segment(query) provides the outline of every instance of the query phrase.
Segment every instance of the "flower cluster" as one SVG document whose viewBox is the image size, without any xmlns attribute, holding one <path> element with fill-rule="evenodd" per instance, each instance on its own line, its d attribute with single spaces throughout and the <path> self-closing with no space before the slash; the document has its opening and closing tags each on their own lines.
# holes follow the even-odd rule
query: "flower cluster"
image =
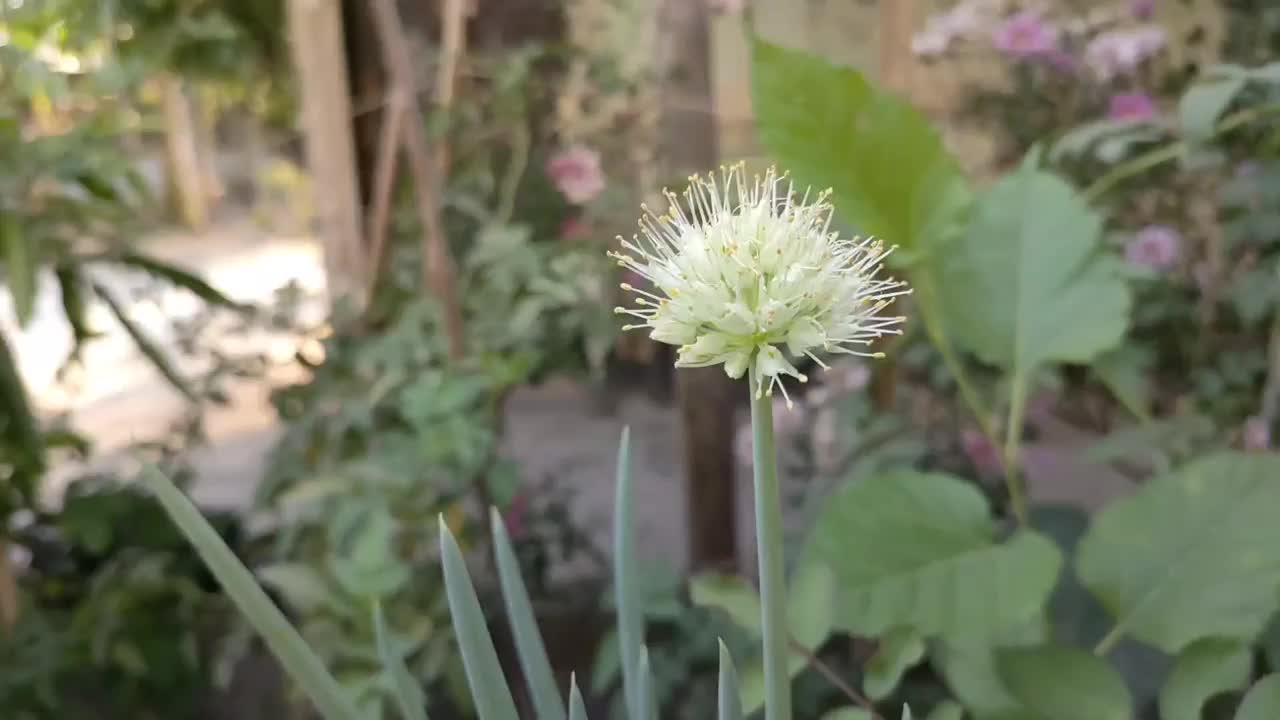
<svg viewBox="0 0 1280 720">
<path fill-rule="evenodd" d="M 1181 257 L 1181 236 L 1175 228 L 1159 225 L 1149 225 L 1138 231 L 1126 245 L 1125 254 L 1129 263 L 1137 267 L 1159 272 L 1173 269 L 1178 263 Z"/>
<path fill-rule="evenodd" d="M 572 146 L 551 157 L 546 164 L 546 172 L 559 191 L 572 203 L 580 205 L 588 202 L 600 194 L 606 187 L 605 176 L 602 169 L 600 156 L 597 151 L 583 146 Z"/>
<path fill-rule="evenodd" d="M 692 367 L 723 365 L 728 376 L 740 378 L 751 368 L 757 396 L 770 395 L 784 375 L 807 381 L 780 348 L 785 348 L 792 358 L 807 357 L 826 368 L 816 352 L 879 356 L 866 349 L 876 337 L 898 333 L 903 318 L 881 315 L 896 297 L 910 292 L 902 282 L 874 278 L 891 249 L 872 239 L 843 239 L 830 229 L 832 210 L 826 194 L 797 196 L 794 186 L 771 170 L 749 182 L 742 164 L 708 177 L 693 177 L 681 200 L 668 191 L 669 210 L 658 215 L 646 207 L 640 234 L 629 240 L 619 238 L 623 252 L 612 253 L 620 265 L 651 282 L 653 292 L 624 283 L 622 288 L 637 295 L 633 307 L 618 307 L 615 311 L 641 320 L 623 329 L 649 328 L 652 339 L 679 347 L 677 366 Z"/>
<path fill-rule="evenodd" d="M 1084 50 L 1085 63 L 1101 81 L 1106 82 L 1131 73 L 1166 46 L 1167 34 L 1160 26 L 1148 25 L 1138 27 L 1113 30 L 1102 33 L 1093 38 Z"/>
</svg>

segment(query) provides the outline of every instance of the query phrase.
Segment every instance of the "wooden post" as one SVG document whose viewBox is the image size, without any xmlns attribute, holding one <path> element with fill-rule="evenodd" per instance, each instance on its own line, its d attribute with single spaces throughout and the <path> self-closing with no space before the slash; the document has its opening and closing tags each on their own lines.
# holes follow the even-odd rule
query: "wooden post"
<svg viewBox="0 0 1280 720">
<path fill-rule="evenodd" d="M 179 77 L 167 74 L 159 79 L 162 91 L 167 157 L 168 186 L 173 206 L 183 224 L 198 232 L 206 230 L 209 220 L 209 212 L 203 179 L 204 173 L 201 165 L 197 143 L 197 133 L 190 100 Z"/>
<path fill-rule="evenodd" d="M 300 92 L 307 161 L 316 202 L 318 232 L 322 241 L 330 295 L 335 300 L 345 296 L 364 303 L 364 278 L 361 236 L 361 217 L 352 130 L 352 109 L 349 95 L 340 0 L 288 0 L 289 32 Z"/>
<path fill-rule="evenodd" d="M 676 372 L 676 390 L 684 429 L 685 475 L 690 568 L 695 571 L 712 568 L 733 570 L 737 568 L 734 433 L 734 398 L 747 392 L 742 383 L 731 382 L 721 367 L 681 369 Z M 705 173 L 714 168 L 718 160 L 716 121 L 712 104 L 710 38 L 706 4 L 687 0 L 665 0 L 658 33 L 668 45 L 659 52 L 665 81 L 664 139 L 669 160 L 678 158 L 680 169 Z"/>
<path fill-rule="evenodd" d="M 394 112 L 405 112 L 407 121 L 403 125 L 402 135 L 409 168 L 413 177 L 419 217 L 423 230 L 422 248 L 424 289 L 435 295 L 443 314 L 451 359 L 460 360 L 465 354 L 465 334 L 460 304 L 455 291 L 455 266 L 444 229 L 440 201 L 441 172 L 444 168 L 442 144 L 438 146 L 436 161 L 432 162 L 417 100 L 411 53 L 394 0 L 373 0 L 374 19 L 383 44 L 384 62 L 392 78 Z M 450 76 L 437 76 L 436 97 L 442 109 L 447 110 L 452 101 L 453 71 L 457 67 L 464 8 L 460 0 L 444 0 L 444 38 L 442 53 L 453 56 L 442 59 L 442 68 L 449 68 Z"/>
</svg>

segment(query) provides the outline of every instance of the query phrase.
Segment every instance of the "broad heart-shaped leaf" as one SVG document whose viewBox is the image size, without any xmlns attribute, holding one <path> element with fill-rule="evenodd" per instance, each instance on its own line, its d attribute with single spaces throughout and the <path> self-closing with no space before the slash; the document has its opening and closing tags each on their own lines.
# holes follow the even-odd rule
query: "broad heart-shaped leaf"
<svg viewBox="0 0 1280 720">
<path fill-rule="evenodd" d="M 1038 718 L 1047 720 L 1131 720 L 1133 711 L 1132 700 L 1122 678 L 1105 660 L 1080 649 L 1055 645 L 1043 645 L 1029 648 L 1008 648 L 997 651 L 997 667 L 1001 678 L 1012 695 Z"/>
<path fill-rule="evenodd" d="M 1202 707 L 1213 695 L 1242 687 L 1248 682 L 1252 668 L 1252 653 L 1247 645 L 1235 640 L 1204 639 L 1188 646 L 1179 657 L 1159 697 L 1160 720 L 1200 720 Z"/>
<path fill-rule="evenodd" d="M 1053 639 L 1059 643 L 1079 647 L 1093 648 L 1112 630 L 1114 622 L 1095 597 L 1079 582 L 1072 567 L 1065 567 L 1061 574 L 1049 606 L 1049 617 Z M 1125 679 L 1137 706 L 1145 707 L 1154 700 L 1162 687 L 1173 663 L 1171 656 L 1125 636 L 1116 644 L 1107 657 Z M 1032 526 L 1053 538 L 1065 556 L 1074 557 L 1079 540 L 1089 528 L 1089 514 L 1083 509 L 1068 505 L 1042 505 L 1033 507 L 1030 514 Z"/>
<path fill-rule="evenodd" d="M 1025 380 L 1041 365 L 1054 362 L 1086 363 L 1119 343 L 1125 333 L 1130 307 L 1130 293 L 1114 262 L 1100 253 L 1101 221 L 1067 183 L 1051 174 L 1025 167 L 988 190 L 979 200 L 965 232 L 948 248 L 942 273 L 942 295 L 953 335 L 979 357 Z"/>
<path fill-rule="evenodd" d="M 878 636 L 895 627 L 912 627 L 925 637 L 940 636 L 972 642 L 991 638 L 1041 613 L 1057 578 L 1062 558 L 1052 542 L 1035 531 L 1021 530 L 1003 543 L 996 542 L 996 530 L 986 499 L 971 485 L 948 475 L 901 471 L 850 482 L 830 497 L 817 521 L 806 548 L 807 557 L 827 565 L 836 577 L 836 625 L 858 634 Z"/>
<path fill-rule="evenodd" d="M 1178 114 L 1179 123 L 1183 136 L 1188 140 L 1194 142 L 1202 142 L 1212 137 L 1219 117 L 1247 85 L 1247 77 L 1242 74 L 1233 74 L 1195 83 L 1187 90 L 1179 101 Z"/>
<path fill-rule="evenodd" d="M 1280 716 L 1280 672 L 1266 676 L 1251 688 L 1237 711 L 1235 720 L 1274 720 Z"/>
<path fill-rule="evenodd" d="M 1207 637 L 1254 639 L 1280 603 L 1280 525 L 1275 514 L 1280 505 L 1280 460 L 1273 454 L 1220 453 L 1192 462 L 1177 472 L 1151 481 L 1134 496 L 1118 501 L 1101 512 L 1078 548 L 1077 567 L 1080 579 L 1101 601 L 1126 633 L 1168 652 L 1177 653 L 1195 640 Z"/>
<path fill-rule="evenodd" d="M 862 233 L 877 236 L 902 248 L 904 256 L 925 257 L 944 241 L 947 228 L 970 201 L 969 191 L 959 168 L 924 115 L 904 101 L 874 87 L 856 70 L 831 64 L 816 56 L 776 46 L 758 38 L 753 38 L 751 64 L 753 108 L 761 140 L 781 166 L 792 173 L 800 184 L 831 189 L 836 213 Z"/>
</svg>

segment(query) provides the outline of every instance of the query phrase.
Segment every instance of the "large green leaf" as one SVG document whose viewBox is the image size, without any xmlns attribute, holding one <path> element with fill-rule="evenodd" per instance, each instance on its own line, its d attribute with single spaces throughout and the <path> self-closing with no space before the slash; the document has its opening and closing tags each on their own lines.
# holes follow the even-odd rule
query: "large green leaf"
<svg viewBox="0 0 1280 720">
<path fill-rule="evenodd" d="M 1054 362 L 1086 363 L 1119 343 L 1126 329 L 1130 306 L 1130 294 L 1114 262 L 1101 254 L 1101 221 L 1067 183 L 1049 173 L 1025 167 L 988 190 L 979 200 L 967 230 L 950 246 L 942 272 L 944 298 L 951 329 L 957 338 L 980 358 L 1011 373 L 1017 382 L 1027 382 L 1037 367 Z"/>
<path fill-rule="evenodd" d="M 1231 72 L 1202 80 L 1189 87 L 1179 100 L 1178 117 L 1183 137 L 1192 142 L 1202 142 L 1209 139 L 1213 136 L 1219 118 L 1246 86 L 1249 78 L 1241 72 Z"/>
<path fill-rule="evenodd" d="M 1280 716 L 1280 672 L 1266 676 L 1251 689 L 1238 709 L 1235 720 L 1274 720 Z"/>
<path fill-rule="evenodd" d="M 1179 657 L 1159 697 L 1160 716 L 1162 720 L 1200 720 L 1202 707 L 1213 695 L 1242 687 L 1248 682 L 1252 668 L 1252 655 L 1250 649 L 1239 641 L 1211 639 L 1205 639 L 1188 646 Z"/>
<path fill-rule="evenodd" d="M 904 101 L 872 86 L 861 73 L 851 68 L 833 65 L 815 56 L 775 46 L 757 37 L 752 40 L 752 91 L 754 112 L 761 139 L 782 167 L 792 173 L 801 184 L 831 189 L 836 212 L 862 233 L 882 237 L 918 260 L 930 254 L 945 240 L 947 228 L 969 202 L 969 192 L 961 171 L 924 115 Z"/>
<path fill-rule="evenodd" d="M 1208 637 L 1254 639 L 1277 607 L 1280 580 L 1280 523 L 1276 523 L 1276 508 L 1280 508 L 1280 461 L 1272 454 L 1221 453 L 1192 462 L 1177 472 L 1151 481 L 1134 496 L 1118 501 L 1101 512 L 1078 548 L 1077 567 L 1080 580 L 1100 599 L 1124 632 L 1173 654 L 1196 640 Z"/>
<path fill-rule="evenodd" d="M 1106 661 L 1080 649 L 1054 645 L 1043 645 L 1030 648 L 1008 648 L 997 651 L 997 665 L 1000 676 L 1012 695 L 1040 720 L 1131 720 L 1133 711 L 1132 700 L 1122 678 Z"/>
<path fill-rule="evenodd" d="M 1023 529 L 1001 544 L 996 539 L 996 527 L 984 496 L 971 485 L 948 475 L 902 471 L 850 482 L 830 498 L 815 525 L 806 551 L 836 574 L 836 624 L 858 634 L 878 636 L 895 627 L 912 627 L 923 635 L 980 641 L 998 636 L 1012 626 L 1024 623 L 1042 611 L 1057 579 L 1062 557 L 1051 541 L 1036 532 Z"/>
</svg>

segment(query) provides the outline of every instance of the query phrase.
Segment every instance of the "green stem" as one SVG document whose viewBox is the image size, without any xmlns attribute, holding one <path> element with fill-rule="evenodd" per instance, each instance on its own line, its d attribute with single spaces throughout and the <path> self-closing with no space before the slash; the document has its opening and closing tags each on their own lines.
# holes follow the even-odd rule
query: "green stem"
<svg viewBox="0 0 1280 720">
<path fill-rule="evenodd" d="M 1083 191 L 1083 196 L 1086 202 L 1092 203 L 1123 181 L 1178 158 L 1191 146 L 1188 142 L 1180 140 L 1152 150 L 1113 168 L 1095 181 Z M 1280 103 L 1263 106 L 1243 109 L 1227 116 L 1215 127 L 1213 133 L 1206 140 L 1218 137 L 1243 126 L 1280 112 Z"/>
<path fill-rule="evenodd" d="M 1094 656 L 1103 657 L 1109 654 L 1114 647 L 1123 637 L 1125 633 L 1124 623 L 1118 623 L 1098 642 L 1093 651 Z"/>
<path fill-rule="evenodd" d="M 1009 493 L 1011 509 L 1019 525 L 1025 526 L 1028 521 L 1026 502 L 1022 478 L 1019 471 L 1022 428 L 1027 399 L 1027 384 L 1015 376 L 1012 387 L 1008 420 L 1003 453 L 1003 466 L 1006 485 Z"/>
<path fill-rule="evenodd" d="M 960 360 L 938 323 L 932 307 L 925 302 L 932 296 L 924 292 L 916 292 L 920 298 L 919 307 L 922 320 L 925 326 L 926 333 L 942 358 L 944 364 L 956 382 L 963 400 L 977 421 L 982 432 L 994 445 L 998 445 L 998 438 L 989 413 L 981 401 L 979 396 Z"/>
<path fill-rule="evenodd" d="M 783 556 L 783 534 L 771 397 L 757 393 L 758 381 L 757 368 L 753 365 L 751 372 L 751 415 L 753 438 L 753 468 L 757 542 L 762 614 L 763 662 L 765 689 L 765 720 L 791 720 L 788 631 L 786 624 L 786 593 Z"/>
</svg>

